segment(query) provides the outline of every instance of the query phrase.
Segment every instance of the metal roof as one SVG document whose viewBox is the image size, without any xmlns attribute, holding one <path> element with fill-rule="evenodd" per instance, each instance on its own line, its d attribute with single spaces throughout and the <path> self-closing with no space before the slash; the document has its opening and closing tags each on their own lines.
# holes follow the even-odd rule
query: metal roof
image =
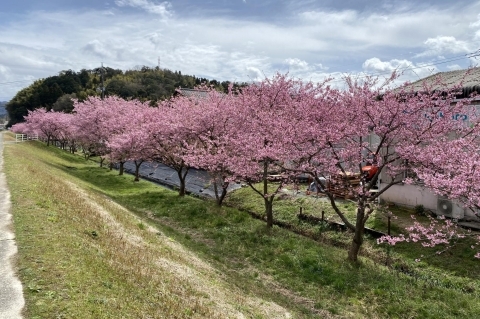
<svg viewBox="0 0 480 319">
<path fill-rule="evenodd" d="M 407 90 L 419 91 L 423 90 L 425 84 L 435 90 L 449 88 L 453 87 L 460 84 L 463 89 L 463 95 L 468 96 L 474 91 L 480 92 L 480 67 L 444 72 L 440 72 L 417 81 L 409 84 L 406 87 Z"/>
<path fill-rule="evenodd" d="M 174 96 L 181 95 L 181 96 L 199 98 L 206 98 L 208 95 L 208 91 L 204 90 L 191 89 L 185 88 L 179 88 L 175 90 Z"/>
</svg>

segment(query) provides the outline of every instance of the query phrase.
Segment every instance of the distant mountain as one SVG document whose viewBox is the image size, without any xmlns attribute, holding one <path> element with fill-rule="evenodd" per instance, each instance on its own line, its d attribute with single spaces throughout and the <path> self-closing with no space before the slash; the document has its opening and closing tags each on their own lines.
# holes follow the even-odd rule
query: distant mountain
<svg viewBox="0 0 480 319">
<path fill-rule="evenodd" d="M 0 116 L 3 116 L 7 114 L 6 108 L 5 108 L 7 103 L 9 102 L 4 101 L 0 101 Z"/>
</svg>

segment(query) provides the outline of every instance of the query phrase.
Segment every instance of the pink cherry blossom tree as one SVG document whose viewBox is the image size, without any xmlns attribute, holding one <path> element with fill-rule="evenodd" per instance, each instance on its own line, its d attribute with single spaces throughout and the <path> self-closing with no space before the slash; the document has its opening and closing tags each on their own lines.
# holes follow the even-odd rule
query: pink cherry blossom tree
<svg viewBox="0 0 480 319">
<path fill-rule="evenodd" d="M 103 100 L 98 98 L 91 98 L 81 103 L 77 102 L 74 107 L 74 112 L 76 116 L 78 138 L 83 147 L 85 152 L 92 152 L 98 155 L 102 158 L 101 162 L 108 157 L 111 163 L 119 163 L 119 175 L 123 175 L 124 169 L 124 163 L 127 161 L 134 161 L 136 166 L 135 180 L 139 179 L 139 169 L 141 164 L 149 158 L 148 148 L 147 144 L 149 139 L 146 123 L 152 120 L 153 113 L 150 107 L 146 104 L 136 100 L 126 100 L 116 97 L 108 97 Z"/>
<path fill-rule="evenodd" d="M 179 179 L 179 196 L 184 196 L 186 193 L 186 177 L 190 168 L 185 159 L 190 141 L 191 137 L 191 129 L 183 119 L 185 109 L 184 104 L 189 105 L 192 103 L 187 97 L 179 96 L 160 103 L 158 107 L 154 109 L 152 116 L 149 122 L 145 124 L 150 143 L 150 153 L 153 160 L 164 164 L 174 169 Z"/>
<path fill-rule="evenodd" d="M 75 153 L 77 148 L 76 132 L 76 128 L 74 124 L 75 118 L 74 114 L 68 113 L 58 112 L 54 112 L 53 115 L 59 125 L 59 129 L 56 135 L 55 134 L 55 139 L 60 143 L 60 147 L 65 150 L 68 149 L 71 153 Z"/>
<path fill-rule="evenodd" d="M 289 102 L 290 107 L 275 113 L 275 126 L 282 129 L 274 131 L 277 137 L 282 136 L 281 149 L 288 154 L 284 159 L 284 166 L 288 171 L 310 173 L 324 190 L 332 207 L 345 224 L 354 234 L 348 260 L 356 261 L 363 242 L 365 223 L 374 211 L 377 198 L 394 185 L 410 181 L 404 178 L 405 170 L 413 168 L 420 178 L 425 178 L 427 185 L 440 189 L 446 194 L 458 197 L 459 188 L 449 184 L 449 178 L 440 174 L 460 156 L 441 156 L 443 149 L 438 141 L 455 140 L 463 136 L 470 136 L 477 131 L 475 120 L 475 110 L 469 105 L 469 100 L 455 100 L 456 88 L 442 85 L 440 78 L 435 85 L 435 90 L 425 85 L 422 91 L 413 91 L 406 86 L 393 90 L 389 86 L 396 77 L 395 73 L 382 84 L 377 79 L 369 78 L 358 81 L 346 77 L 347 90 L 335 90 L 325 85 L 316 90 L 313 98 L 305 95 L 295 94 L 297 100 Z M 339 190 L 354 199 L 357 205 L 356 220 L 350 221 L 336 202 Z M 478 158 L 476 147 L 465 148 L 459 144 L 457 148 L 452 148 L 452 154 L 461 147 L 464 155 L 473 152 L 468 158 Z M 460 121 L 452 121 L 456 114 L 468 114 L 472 122 L 468 127 Z M 376 171 L 372 176 L 365 176 L 361 168 L 368 164 L 374 164 Z M 473 164 L 465 166 L 464 174 L 457 181 L 469 181 L 467 175 L 472 173 Z M 370 191 L 377 186 L 378 177 L 381 177 L 383 188 L 374 192 Z M 361 179 L 361 183 L 353 182 L 357 176 Z M 432 156 L 439 160 L 433 165 Z M 472 185 L 462 188 L 472 190 Z M 440 176 L 435 179 L 429 176 Z M 299 83 L 295 87 L 303 87 Z"/>
<path fill-rule="evenodd" d="M 33 128 L 25 122 L 21 122 L 12 126 L 10 130 L 15 133 L 20 134 L 34 135 L 38 135 L 39 133 L 39 131 Z"/>
<path fill-rule="evenodd" d="M 62 123 L 58 121 L 58 117 L 56 113 L 52 111 L 48 111 L 44 108 L 40 108 L 33 111 L 29 111 L 28 115 L 25 117 L 26 125 L 30 131 L 40 132 L 39 137 L 45 139 L 48 146 L 53 142 L 60 133 L 62 127 Z"/>
<path fill-rule="evenodd" d="M 239 128 L 236 124 L 235 118 L 234 99 L 236 98 L 231 90 L 226 94 L 218 92 L 212 88 L 206 87 L 198 88 L 201 98 L 182 104 L 183 110 L 177 109 L 183 114 L 182 119 L 190 129 L 190 140 L 185 158 L 186 163 L 190 166 L 207 171 L 209 172 L 213 184 L 217 205 L 221 206 L 226 195 L 229 184 L 235 178 L 227 165 L 228 159 L 237 151 L 231 146 L 230 139 L 232 134 L 236 134 Z"/>
<path fill-rule="evenodd" d="M 104 114 L 109 112 L 106 110 L 110 104 L 109 97 L 104 100 L 96 97 L 91 97 L 82 102 L 76 101 L 74 103 L 74 108 L 76 131 L 77 140 L 87 160 L 90 156 L 95 155 L 100 157 L 100 165 L 102 167 L 108 153 L 108 149 L 106 145 L 108 137 L 108 131 L 104 129 L 105 118 Z"/>
<path fill-rule="evenodd" d="M 297 110 L 312 102 L 322 86 L 317 86 L 310 83 L 306 84 L 299 80 L 292 79 L 285 75 L 278 74 L 271 79 L 266 79 L 260 82 L 241 89 L 232 101 L 234 105 L 231 122 L 237 129 L 232 130 L 227 142 L 222 149 L 229 153 L 229 157 L 225 160 L 226 165 L 236 178 L 242 180 L 253 189 L 253 191 L 263 198 L 268 227 L 273 226 L 273 200 L 283 186 L 283 181 L 276 184 L 269 183 L 269 175 L 275 170 L 279 170 L 284 163 L 292 160 L 291 150 L 295 147 L 294 143 L 298 127 L 303 125 L 302 116 L 296 113 Z"/>
<path fill-rule="evenodd" d="M 153 119 L 154 110 L 146 104 L 137 102 L 127 101 L 128 108 L 120 116 L 116 116 L 114 120 L 119 127 L 108 137 L 107 146 L 113 159 L 120 162 L 120 176 L 123 172 L 123 164 L 127 161 L 132 161 L 135 165 L 135 177 L 134 181 L 139 181 L 140 176 L 139 171 L 142 163 L 152 158 L 152 151 L 151 139 L 147 131 L 148 123 Z"/>
<path fill-rule="evenodd" d="M 392 90 L 391 85 L 396 78 L 396 73 L 383 83 L 374 78 L 359 79 L 345 78 L 346 90 L 339 90 L 328 86 L 328 81 L 316 85 L 278 74 L 274 77 L 227 94 L 219 94 L 207 88 L 205 98 L 177 97 L 162 103 L 156 108 L 150 108 L 137 101 L 126 101 L 112 96 L 103 100 L 91 98 L 83 102 L 75 102 L 74 121 L 41 109 L 30 112 L 26 119 L 26 129 L 40 132 L 48 143 L 71 133 L 87 155 L 93 153 L 120 163 L 120 174 L 125 161 L 132 160 L 139 166 L 146 158 L 159 161 L 175 169 L 180 181 L 179 196 L 185 195 L 185 182 L 190 166 L 208 170 L 221 182 L 222 192 L 216 198 L 221 205 L 229 181 L 242 180 L 263 198 L 268 227 L 273 226 L 273 200 L 284 183 L 270 184 L 267 176 L 274 170 L 283 169 L 286 178 L 302 173 L 309 173 L 324 190 L 331 206 L 345 224 L 354 234 L 348 256 L 349 260 L 356 261 L 363 242 L 365 224 L 374 211 L 377 198 L 394 185 L 413 182 L 412 178 L 405 178 L 405 170 L 411 171 L 429 187 L 439 194 L 457 199 L 469 207 L 480 207 L 480 195 L 476 186 L 480 179 L 478 169 L 480 132 L 476 109 L 470 105 L 470 99 L 456 100 L 457 88 L 443 83 L 440 77 L 434 85 L 424 85 L 423 89 L 414 91 L 407 85 Z M 338 189 L 354 198 L 357 207 L 355 219 L 350 221 L 337 203 Z M 414 224 L 411 231 L 432 240 L 442 240 Z M 361 168 L 368 164 L 375 167 L 373 174 L 366 176 Z M 77 128 L 70 131 L 62 131 L 69 121 Z M 451 227 L 446 227 L 443 233 L 448 232 L 443 238 L 452 238 Z M 372 193 L 380 177 L 382 188 Z M 468 121 L 458 121 L 458 114 L 468 117 Z M 361 183 L 353 182 L 352 175 L 361 178 Z M 331 187 L 335 181 L 337 189 Z"/>
<path fill-rule="evenodd" d="M 327 189 L 326 193 L 333 207 L 348 227 L 354 231 L 354 236 L 349 253 L 349 260 L 356 261 L 362 244 L 365 224 L 375 207 L 373 204 L 379 196 L 394 185 L 405 182 L 413 182 L 404 177 L 405 171 L 413 168 L 419 177 L 428 179 L 446 170 L 450 160 L 448 155 L 440 156 L 443 146 L 437 142 L 447 139 L 455 139 L 476 132 L 476 125 L 467 128 L 461 121 L 452 120 L 456 114 L 469 114 L 471 120 L 475 122 L 475 110 L 469 104 L 469 99 L 456 100 L 457 88 L 442 84 L 439 78 L 434 90 L 431 86 L 424 85 L 423 90 L 414 92 L 407 86 L 393 90 L 386 86 L 395 78 L 395 73 L 383 86 L 370 79 L 360 83 L 347 79 L 350 90 L 343 92 L 341 102 L 350 112 L 345 121 L 335 121 L 332 125 L 336 131 L 346 132 L 345 136 L 335 140 L 327 140 L 327 153 L 321 152 L 321 156 L 328 156 L 335 165 L 329 165 L 341 171 L 345 177 L 348 172 L 357 172 L 362 175 L 361 167 L 374 160 L 377 170 L 374 177 L 369 179 L 364 178 L 359 186 L 350 184 L 347 179 L 343 186 L 355 196 L 357 205 L 356 221 L 351 224 L 343 217 L 334 200 L 334 194 Z M 427 182 L 427 186 L 432 186 L 436 189 L 443 189 L 447 195 L 454 195 L 454 189 L 446 190 L 447 178 L 436 179 L 436 183 Z M 371 192 L 379 176 L 381 176 L 383 188 L 376 192 Z M 438 154 L 436 167 L 432 167 L 430 157 L 424 154 Z M 335 173 L 335 169 L 322 168 L 331 175 Z M 321 160 L 316 156 L 316 160 Z"/>
</svg>

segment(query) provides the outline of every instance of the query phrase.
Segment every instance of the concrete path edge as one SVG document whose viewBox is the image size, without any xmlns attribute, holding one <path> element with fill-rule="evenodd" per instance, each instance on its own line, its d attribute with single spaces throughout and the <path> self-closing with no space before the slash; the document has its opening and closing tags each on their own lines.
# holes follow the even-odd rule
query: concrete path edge
<svg viewBox="0 0 480 319">
<path fill-rule="evenodd" d="M 23 318 L 21 313 L 25 303 L 23 293 L 23 289 L 22 284 L 16 275 L 16 271 L 14 263 L 14 259 L 17 252 L 17 248 L 13 231 L 12 218 L 10 210 L 11 206 L 10 197 L 10 193 L 7 186 L 6 179 L 3 169 L 3 133 L 0 133 L 0 319 L 14 319 Z"/>
</svg>

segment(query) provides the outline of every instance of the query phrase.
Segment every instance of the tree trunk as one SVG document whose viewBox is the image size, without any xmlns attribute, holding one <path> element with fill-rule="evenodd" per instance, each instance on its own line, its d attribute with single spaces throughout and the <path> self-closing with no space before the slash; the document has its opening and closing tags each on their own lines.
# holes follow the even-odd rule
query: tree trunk
<svg viewBox="0 0 480 319">
<path fill-rule="evenodd" d="M 143 162 L 144 161 L 134 161 L 135 165 L 135 177 L 134 181 L 137 182 L 139 181 L 139 171 L 140 167 Z"/>
<path fill-rule="evenodd" d="M 188 172 L 188 168 L 185 168 L 183 165 L 179 168 L 181 169 L 177 169 L 177 173 L 179 178 L 180 183 L 179 192 L 179 196 L 185 196 L 186 192 L 186 176 Z M 184 167 L 185 169 L 185 173 L 183 173 Z"/>
<path fill-rule="evenodd" d="M 365 208 L 361 203 L 357 211 L 357 215 L 356 219 L 355 232 L 350 249 L 348 255 L 348 260 L 352 262 L 358 262 L 358 255 L 360 251 L 361 247 L 363 243 L 364 227 L 365 222 L 364 220 L 365 212 Z"/>
<path fill-rule="evenodd" d="M 179 192 L 179 196 L 183 196 L 181 197 L 185 196 L 186 192 L 186 186 L 184 182 L 182 180 L 180 183 Z"/>
<path fill-rule="evenodd" d="M 103 165 L 105 158 L 101 157 L 100 158 L 100 167 L 103 167 Z"/>
<path fill-rule="evenodd" d="M 264 199 L 265 207 L 265 214 L 267 218 L 267 226 L 268 228 L 272 228 L 273 226 L 273 198 L 270 199 L 266 198 Z"/>
<path fill-rule="evenodd" d="M 267 227 L 269 228 L 273 227 L 273 195 L 269 196 L 268 195 L 268 162 L 266 159 L 263 164 L 264 164 L 263 179 L 263 190 L 265 209 L 265 214 L 267 218 Z"/>
<path fill-rule="evenodd" d="M 217 206 L 222 206 L 223 201 L 227 193 L 227 189 L 229 184 L 228 182 L 224 182 L 224 180 L 220 181 L 222 182 L 222 185 L 221 194 L 218 193 L 218 184 L 216 180 L 214 182 L 214 191 L 215 193 Z"/>
<path fill-rule="evenodd" d="M 126 163 L 122 161 L 120 162 L 119 163 L 119 175 L 123 175 L 124 173 L 124 163 Z"/>
</svg>

